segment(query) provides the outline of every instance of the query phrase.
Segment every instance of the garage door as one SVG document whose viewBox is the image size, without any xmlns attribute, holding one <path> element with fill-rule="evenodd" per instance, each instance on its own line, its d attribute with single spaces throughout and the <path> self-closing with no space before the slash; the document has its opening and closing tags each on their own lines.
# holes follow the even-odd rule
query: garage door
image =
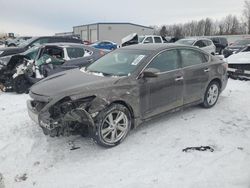
<svg viewBox="0 0 250 188">
<path fill-rule="evenodd" d="M 88 40 L 88 34 L 87 30 L 82 30 L 81 32 L 81 36 L 82 40 Z"/>
<path fill-rule="evenodd" d="M 90 41 L 93 42 L 97 41 L 98 40 L 97 37 L 97 30 L 95 29 L 91 29 L 90 32 Z"/>
</svg>

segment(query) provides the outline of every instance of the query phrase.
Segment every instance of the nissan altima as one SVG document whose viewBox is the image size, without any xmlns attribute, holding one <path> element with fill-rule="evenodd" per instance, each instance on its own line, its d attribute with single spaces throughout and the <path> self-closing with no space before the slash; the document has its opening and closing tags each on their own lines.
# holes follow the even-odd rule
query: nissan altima
<svg viewBox="0 0 250 188">
<path fill-rule="evenodd" d="M 142 45 L 134 45 L 118 49 L 104 56 L 90 65 L 84 68 L 65 71 L 46 78 L 33 86 L 30 91 L 31 100 L 27 101 L 28 111 L 30 116 L 43 130 L 46 135 L 55 136 L 77 134 L 84 134 L 88 133 L 99 145 L 107 147 L 115 146 L 122 142 L 128 134 L 130 130 L 136 127 L 143 122 L 164 114 L 172 112 L 193 105 L 201 104 L 204 108 L 212 108 L 216 103 L 220 94 L 226 86 L 227 82 L 227 64 L 223 61 L 195 47 L 173 44 L 150 44 Z"/>
</svg>

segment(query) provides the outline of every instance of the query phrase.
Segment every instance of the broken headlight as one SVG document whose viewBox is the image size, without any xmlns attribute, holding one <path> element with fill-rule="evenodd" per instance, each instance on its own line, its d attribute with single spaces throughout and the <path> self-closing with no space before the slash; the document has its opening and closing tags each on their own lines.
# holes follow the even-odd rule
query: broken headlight
<svg viewBox="0 0 250 188">
<path fill-rule="evenodd" d="M 90 96 L 92 97 L 88 97 L 76 100 L 70 100 L 69 98 L 65 99 L 62 100 L 58 102 L 49 110 L 51 115 L 55 118 L 58 117 L 64 116 L 67 113 L 73 110 L 73 109 L 80 108 L 84 109 L 84 110 L 88 111 L 88 110 L 90 106 L 90 102 L 96 97 L 94 96 Z"/>
</svg>

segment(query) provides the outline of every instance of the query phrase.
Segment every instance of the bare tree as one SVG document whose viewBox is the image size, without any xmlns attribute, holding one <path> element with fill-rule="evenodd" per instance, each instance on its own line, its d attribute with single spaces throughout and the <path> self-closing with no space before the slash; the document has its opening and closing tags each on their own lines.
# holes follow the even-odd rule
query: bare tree
<svg viewBox="0 0 250 188">
<path fill-rule="evenodd" d="M 206 18 L 205 23 L 204 30 L 204 34 L 205 36 L 209 36 L 212 35 L 212 20 L 210 18 Z"/>
<path fill-rule="evenodd" d="M 159 36 L 166 37 L 167 35 L 167 31 L 166 26 L 162 26 L 162 29 L 161 27 L 159 34 L 161 35 Z"/>
<path fill-rule="evenodd" d="M 246 0 L 244 3 L 243 15 L 245 19 L 246 25 L 248 30 L 248 34 L 250 34 L 250 1 L 248 1 Z"/>
</svg>

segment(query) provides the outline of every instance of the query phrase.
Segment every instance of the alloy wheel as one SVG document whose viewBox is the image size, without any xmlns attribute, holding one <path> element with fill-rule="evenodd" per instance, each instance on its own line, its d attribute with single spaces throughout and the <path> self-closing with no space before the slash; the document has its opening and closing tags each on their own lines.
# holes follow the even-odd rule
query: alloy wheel
<svg viewBox="0 0 250 188">
<path fill-rule="evenodd" d="M 117 142 L 123 138 L 126 134 L 128 130 L 129 124 L 128 118 L 126 114 L 124 112 L 116 110 L 109 113 L 105 118 L 102 124 L 101 129 L 101 136 L 102 138 L 106 143 L 113 144 Z"/>
<path fill-rule="evenodd" d="M 207 103 L 211 106 L 215 104 L 219 95 L 219 89 L 217 85 L 216 84 L 212 84 L 209 89 L 207 93 Z"/>
</svg>

